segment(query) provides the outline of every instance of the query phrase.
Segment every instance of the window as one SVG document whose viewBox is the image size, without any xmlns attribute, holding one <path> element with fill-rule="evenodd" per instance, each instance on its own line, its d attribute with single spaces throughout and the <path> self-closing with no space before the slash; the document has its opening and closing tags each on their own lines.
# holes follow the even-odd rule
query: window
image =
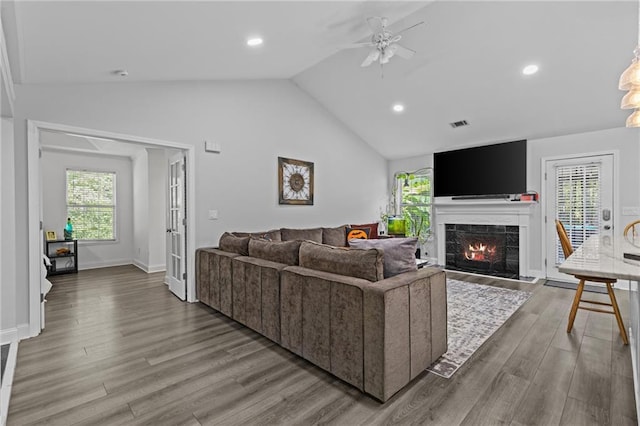
<svg viewBox="0 0 640 426">
<path fill-rule="evenodd" d="M 396 174 L 396 195 L 397 209 L 396 214 L 405 218 L 405 224 L 408 236 L 416 236 L 422 245 L 431 232 L 432 178 L 431 169 L 422 169 L 411 173 L 401 172 Z"/>
<path fill-rule="evenodd" d="M 71 220 L 74 238 L 80 240 L 115 240 L 115 184 L 116 178 L 115 173 L 67 169 L 66 174 L 67 202 L 67 215 Z"/>
<path fill-rule="evenodd" d="M 600 164 L 596 163 L 582 164 L 562 166 L 558 166 L 556 170 L 556 199 L 557 219 L 563 223 L 573 247 L 579 247 L 589 236 L 598 234 L 600 227 L 600 187 L 601 175 Z M 556 265 L 564 262 L 564 256 L 559 239 L 556 240 Z"/>
</svg>

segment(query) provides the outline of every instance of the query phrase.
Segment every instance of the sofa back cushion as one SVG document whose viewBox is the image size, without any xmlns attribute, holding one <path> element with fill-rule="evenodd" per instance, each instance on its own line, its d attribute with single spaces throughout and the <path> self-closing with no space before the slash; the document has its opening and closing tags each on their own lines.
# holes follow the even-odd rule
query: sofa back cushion
<svg viewBox="0 0 640 426">
<path fill-rule="evenodd" d="M 311 269 L 364 279 L 373 282 L 383 279 L 383 254 L 382 250 L 375 249 L 355 249 L 336 247 L 304 241 L 300 245 L 300 266 Z"/>
<path fill-rule="evenodd" d="M 347 225 L 337 227 L 333 228 L 322 228 L 322 243 L 325 244 L 338 247 L 346 247 L 347 245 L 346 233 Z"/>
<path fill-rule="evenodd" d="M 417 244 L 417 238 L 386 238 L 388 239 L 362 240 L 355 239 L 349 240 L 349 246 L 356 248 L 377 248 L 383 250 L 384 277 L 387 278 L 406 272 L 418 270 L 415 255 Z"/>
<path fill-rule="evenodd" d="M 249 256 L 274 262 L 290 265 L 299 265 L 299 250 L 301 242 L 296 240 L 292 241 L 269 241 L 261 239 L 251 238 L 248 244 L 248 252 Z"/>
<path fill-rule="evenodd" d="M 282 241 L 282 240 L 279 228 L 274 230 L 259 232 L 250 232 L 252 233 L 244 232 L 233 232 L 232 234 L 236 236 L 243 237 L 251 237 L 271 241 Z"/>
<path fill-rule="evenodd" d="M 241 237 L 233 235 L 227 232 L 226 232 L 220 237 L 219 244 L 219 248 L 224 251 L 232 253 L 236 253 L 240 255 L 246 256 L 249 254 L 248 247 L 250 237 Z"/>
<path fill-rule="evenodd" d="M 322 228 L 297 229 L 281 228 L 280 230 L 282 239 L 283 241 L 300 240 L 306 240 L 313 241 L 319 243 L 323 243 L 323 232 Z"/>
</svg>

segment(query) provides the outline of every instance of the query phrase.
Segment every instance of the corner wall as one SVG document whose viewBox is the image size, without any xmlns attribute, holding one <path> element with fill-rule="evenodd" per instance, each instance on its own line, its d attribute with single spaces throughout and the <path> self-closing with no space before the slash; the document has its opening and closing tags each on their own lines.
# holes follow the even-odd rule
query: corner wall
<svg viewBox="0 0 640 426">
<path fill-rule="evenodd" d="M 45 231 L 52 230 L 56 232 L 58 238 L 62 238 L 67 216 L 66 209 L 66 169 L 75 169 L 112 172 L 116 172 L 116 241 L 84 242 L 78 242 L 78 269 L 88 269 L 127 264 L 131 264 L 133 257 L 133 206 L 132 183 L 132 167 L 131 160 L 127 157 L 119 157 L 68 152 L 54 152 L 42 150 L 41 164 L 43 213 L 43 227 Z"/>
</svg>

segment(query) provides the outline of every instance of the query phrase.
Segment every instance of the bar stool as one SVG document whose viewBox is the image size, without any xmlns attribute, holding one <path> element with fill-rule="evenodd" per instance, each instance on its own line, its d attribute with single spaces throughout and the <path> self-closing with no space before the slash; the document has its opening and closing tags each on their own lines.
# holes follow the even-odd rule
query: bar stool
<svg viewBox="0 0 640 426">
<path fill-rule="evenodd" d="M 617 281 L 615 278 L 606 278 L 578 275 L 574 275 L 579 281 L 578 285 L 569 317 L 567 333 L 571 332 L 578 309 L 582 309 L 597 312 L 612 314 L 616 317 L 622 340 L 625 345 L 628 345 L 628 339 L 612 285 Z M 611 303 L 581 299 L 586 281 L 601 283 L 605 283 Z M 556 219 L 556 228 L 562 247 L 565 259 L 569 257 L 574 251 L 566 231 L 562 223 Z M 613 311 L 605 310 L 587 306 L 581 306 L 580 302 L 595 305 L 602 305 L 612 307 Z"/>
</svg>

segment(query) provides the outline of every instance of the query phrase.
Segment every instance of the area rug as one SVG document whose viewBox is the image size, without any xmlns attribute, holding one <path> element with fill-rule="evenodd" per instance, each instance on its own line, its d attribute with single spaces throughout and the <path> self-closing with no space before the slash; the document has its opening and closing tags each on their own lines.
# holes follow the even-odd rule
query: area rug
<svg viewBox="0 0 640 426">
<path fill-rule="evenodd" d="M 448 337 L 448 351 L 426 370 L 443 377 L 450 378 L 493 333 L 498 330 L 515 311 L 530 297 L 531 293 L 526 291 L 514 290 L 466 282 L 453 279 L 447 279 Z"/>
</svg>

